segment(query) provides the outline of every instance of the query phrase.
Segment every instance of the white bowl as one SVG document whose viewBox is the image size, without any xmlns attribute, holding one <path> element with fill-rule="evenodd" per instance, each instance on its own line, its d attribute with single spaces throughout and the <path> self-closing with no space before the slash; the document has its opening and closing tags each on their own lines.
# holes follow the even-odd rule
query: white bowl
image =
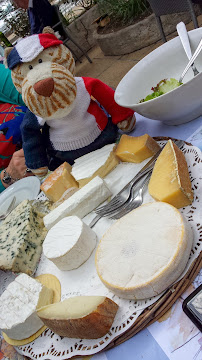
<svg viewBox="0 0 202 360">
<path fill-rule="evenodd" d="M 141 99 L 145 98 L 148 94 L 152 93 L 151 88 L 156 85 L 161 80 L 167 78 L 174 78 L 178 80 L 188 62 L 188 59 L 182 46 L 179 36 L 158 47 L 153 51 L 137 63 L 124 77 L 118 85 L 115 92 L 115 101 L 120 105 L 126 107 L 131 108 L 138 113 L 152 120 L 160 120 L 164 123 L 170 125 L 176 125 L 188 122 L 202 115 L 202 50 L 195 61 L 195 65 L 200 73 L 194 77 L 192 69 L 189 69 L 183 80 L 183 85 L 167 93 L 156 98 L 143 103 L 138 103 Z M 195 51 L 202 37 L 202 27 L 189 32 L 189 36 L 192 50 L 192 54 Z"/>
</svg>

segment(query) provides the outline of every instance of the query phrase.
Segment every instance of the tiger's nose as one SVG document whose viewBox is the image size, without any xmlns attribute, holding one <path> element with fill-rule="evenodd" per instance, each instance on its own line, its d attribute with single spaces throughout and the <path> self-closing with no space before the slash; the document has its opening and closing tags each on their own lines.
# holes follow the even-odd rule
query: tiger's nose
<svg viewBox="0 0 202 360">
<path fill-rule="evenodd" d="M 47 78 L 39 81 L 33 86 L 36 93 L 43 96 L 48 97 L 50 97 L 53 91 L 54 87 L 54 80 L 51 78 Z"/>
</svg>

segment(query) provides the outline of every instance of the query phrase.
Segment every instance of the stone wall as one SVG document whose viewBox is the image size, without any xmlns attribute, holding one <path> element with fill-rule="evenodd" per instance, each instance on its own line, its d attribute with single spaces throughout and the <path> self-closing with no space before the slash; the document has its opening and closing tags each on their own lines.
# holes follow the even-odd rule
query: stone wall
<svg viewBox="0 0 202 360">
<path fill-rule="evenodd" d="M 92 47 L 96 45 L 96 40 L 93 36 L 94 31 L 96 30 L 97 26 L 96 24 L 92 24 L 96 18 L 97 18 L 101 15 L 100 14 L 97 6 L 94 6 L 76 19 L 67 27 L 69 33 L 72 37 L 79 45 L 85 52 L 88 52 Z M 76 55 L 79 58 L 83 55 L 76 45 L 71 42 L 73 41 L 69 41 L 68 40 L 67 45 Z"/>
<path fill-rule="evenodd" d="M 100 16 L 97 5 L 92 8 L 83 14 L 68 26 L 69 32 L 77 43 L 78 43 L 85 52 L 87 52 L 94 46 L 98 44 L 105 55 L 123 55 L 135 51 L 152 44 L 161 39 L 159 28 L 158 28 L 154 14 L 151 15 L 147 18 L 133 25 L 131 25 L 116 32 L 105 34 L 98 34 L 96 30 L 98 25 L 92 24 L 94 20 Z M 185 24 L 191 22 L 191 17 L 189 13 L 181 13 L 179 14 L 175 14 L 163 16 L 161 17 L 164 31 L 166 35 L 170 34 L 176 30 L 176 26 L 178 22 L 183 21 Z M 82 53 L 70 40 L 67 44 L 79 59 L 82 55 Z M 197 16 L 201 13 L 200 8 L 196 5 L 195 9 Z"/>
</svg>

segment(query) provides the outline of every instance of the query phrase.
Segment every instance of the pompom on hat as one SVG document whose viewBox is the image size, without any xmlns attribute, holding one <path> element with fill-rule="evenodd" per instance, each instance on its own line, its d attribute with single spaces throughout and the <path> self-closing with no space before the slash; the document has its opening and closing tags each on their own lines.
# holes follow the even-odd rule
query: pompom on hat
<svg viewBox="0 0 202 360">
<path fill-rule="evenodd" d="M 19 41 L 11 51 L 8 56 L 7 59 L 7 64 L 8 68 L 12 70 L 12 69 L 20 63 L 24 63 L 29 62 L 36 58 L 44 49 L 54 46 L 57 46 L 64 43 L 53 34 L 49 34 L 45 33 L 43 34 L 35 34 L 25 38 Z"/>
</svg>

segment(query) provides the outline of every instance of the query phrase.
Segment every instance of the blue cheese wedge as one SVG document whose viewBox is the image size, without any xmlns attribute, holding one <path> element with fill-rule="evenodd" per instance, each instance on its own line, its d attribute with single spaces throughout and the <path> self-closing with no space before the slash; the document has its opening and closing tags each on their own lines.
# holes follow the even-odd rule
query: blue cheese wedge
<svg viewBox="0 0 202 360">
<path fill-rule="evenodd" d="M 46 234 L 43 224 L 42 215 L 37 212 L 32 206 L 32 202 L 28 200 L 25 200 L 18 205 L 4 221 L 0 227 L 0 269 L 5 270 L 10 270 L 14 272 L 21 272 L 26 273 L 29 275 L 33 274 L 40 257 L 42 250 L 42 244 Z"/>
<path fill-rule="evenodd" d="M 108 188 L 104 180 L 97 176 L 66 200 L 60 205 L 53 210 L 43 218 L 45 226 L 48 230 L 58 222 L 62 219 L 67 216 L 74 215 L 82 218 L 93 210 L 110 196 L 111 196 L 111 192 Z"/>
<path fill-rule="evenodd" d="M 48 288 L 44 286 L 38 281 L 25 274 L 21 274 L 11 283 L 9 284 L 7 288 L 3 293 L 0 298 L 0 329 L 8 336 L 12 339 L 21 340 L 29 337 L 39 330 L 44 325 L 38 316 L 36 311 L 42 307 L 51 304 L 53 299 L 53 290 Z"/>
</svg>

